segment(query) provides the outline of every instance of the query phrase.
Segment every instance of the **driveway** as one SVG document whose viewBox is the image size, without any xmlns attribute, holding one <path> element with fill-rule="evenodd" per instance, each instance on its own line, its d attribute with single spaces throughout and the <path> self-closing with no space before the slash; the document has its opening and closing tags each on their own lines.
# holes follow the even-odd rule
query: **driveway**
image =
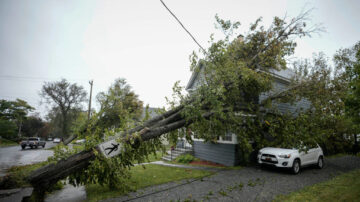
<svg viewBox="0 0 360 202">
<path fill-rule="evenodd" d="M 285 170 L 273 169 L 261 169 L 258 167 L 248 167 L 238 170 L 229 170 L 221 171 L 212 176 L 205 178 L 202 180 L 177 182 L 160 185 L 147 188 L 134 193 L 130 193 L 129 196 L 125 196 L 117 198 L 105 200 L 106 201 L 180 201 L 188 200 L 205 201 L 270 201 L 280 194 L 286 194 L 300 189 L 306 186 L 328 180 L 339 174 L 360 168 L 360 158 L 353 156 L 346 156 L 342 157 L 325 159 L 325 167 L 321 170 L 311 167 L 303 169 L 299 175 L 293 175 Z"/>
<path fill-rule="evenodd" d="M 6 170 L 13 166 L 25 165 L 30 164 L 41 162 L 47 160 L 48 157 L 53 155 L 53 151 L 51 150 L 47 150 L 45 149 L 50 148 L 55 145 L 52 141 L 47 141 L 44 149 L 42 148 L 32 149 L 28 148 L 28 147 L 24 150 L 21 149 L 20 145 L 16 146 L 6 147 L 1 147 L 0 150 L 0 177 L 5 175 L 6 174 Z"/>
</svg>

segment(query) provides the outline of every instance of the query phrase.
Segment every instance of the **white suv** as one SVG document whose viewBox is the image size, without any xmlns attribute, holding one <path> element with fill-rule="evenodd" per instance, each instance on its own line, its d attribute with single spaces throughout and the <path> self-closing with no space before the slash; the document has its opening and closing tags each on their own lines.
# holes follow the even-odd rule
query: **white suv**
<svg viewBox="0 0 360 202">
<path fill-rule="evenodd" d="M 324 162 L 323 158 L 324 158 L 323 152 L 319 145 L 316 146 L 318 147 L 309 149 L 307 152 L 303 151 L 299 152 L 299 149 L 291 149 L 277 148 L 267 147 L 260 150 L 257 157 L 258 163 L 261 165 L 270 165 L 278 167 L 287 168 L 291 168 L 291 171 L 295 174 L 299 174 L 300 168 L 305 166 L 312 165 L 316 165 L 319 169 L 323 168 Z"/>
</svg>

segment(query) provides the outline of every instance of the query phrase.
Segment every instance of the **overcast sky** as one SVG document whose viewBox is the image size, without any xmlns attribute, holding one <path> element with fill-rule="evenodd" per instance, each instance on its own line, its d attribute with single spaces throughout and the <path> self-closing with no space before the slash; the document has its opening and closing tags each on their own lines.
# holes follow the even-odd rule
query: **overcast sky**
<svg viewBox="0 0 360 202">
<path fill-rule="evenodd" d="M 17 98 L 24 99 L 44 115 L 47 111 L 40 103 L 39 91 L 45 81 L 57 81 L 63 78 L 81 85 L 89 92 L 88 80 L 94 80 L 93 99 L 100 92 L 106 90 L 117 77 L 125 78 L 144 103 L 154 107 L 161 107 L 165 105 L 165 96 L 170 96 L 174 82 L 179 80 L 185 86 L 191 74 L 189 70 L 189 55 L 194 50 L 198 50 L 197 46 L 162 5 L 159 0 L 105 1 L 85 0 L 81 1 L 59 0 L 0 0 L 0 99 L 13 100 Z M 296 16 L 304 9 L 314 8 L 311 19 L 312 23 L 323 23 L 328 32 L 299 40 L 295 56 L 299 58 L 310 58 L 313 52 L 324 51 L 330 58 L 337 49 L 350 47 L 360 40 L 360 1 L 337 1 L 325 0 L 313 2 L 307 1 L 246 1 L 224 0 L 220 1 L 198 0 L 164 0 L 167 5 L 177 16 L 203 46 L 207 47 L 210 34 L 216 32 L 214 25 L 214 17 L 216 13 L 222 18 L 240 21 L 242 25 L 240 31 L 245 33 L 251 23 L 261 16 L 265 25 L 269 25 L 274 16 Z"/>
</svg>

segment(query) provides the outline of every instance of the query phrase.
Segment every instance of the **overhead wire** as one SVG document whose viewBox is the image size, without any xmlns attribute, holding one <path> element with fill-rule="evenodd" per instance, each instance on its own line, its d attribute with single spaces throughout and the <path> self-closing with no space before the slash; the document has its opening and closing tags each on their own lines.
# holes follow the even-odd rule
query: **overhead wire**
<svg viewBox="0 0 360 202">
<path fill-rule="evenodd" d="M 177 21 L 182 27 L 190 36 L 193 40 L 201 49 L 204 53 L 204 54 L 208 53 L 206 51 L 195 38 L 182 23 L 177 17 L 166 5 L 162 0 L 159 1 L 163 4 L 163 5 L 169 12 Z"/>
<path fill-rule="evenodd" d="M 16 80 L 33 81 L 51 81 L 63 79 L 62 77 L 55 78 L 43 77 L 39 77 L 25 76 L 7 75 L 0 75 L 0 80 Z M 67 80 L 76 81 L 87 81 L 88 79 L 75 78 L 67 79 Z"/>
</svg>

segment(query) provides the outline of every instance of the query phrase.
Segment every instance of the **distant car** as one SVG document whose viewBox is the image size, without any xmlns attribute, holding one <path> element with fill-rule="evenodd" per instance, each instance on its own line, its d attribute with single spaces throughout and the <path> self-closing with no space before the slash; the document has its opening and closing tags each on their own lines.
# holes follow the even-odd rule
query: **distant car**
<svg viewBox="0 0 360 202">
<path fill-rule="evenodd" d="M 75 143 L 76 144 L 80 144 L 85 143 L 86 140 L 84 139 L 78 139 L 80 140 L 76 140 Z"/>
<path fill-rule="evenodd" d="M 307 152 L 296 149 L 273 148 L 271 147 L 264 148 L 259 151 L 257 158 L 259 165 L 269 165 L 277 167 L 286 168 L 290 168 L 293 174 L 297 174 L 300 172 L 300 168 L 305 166 L 312 165 L 316 165 L 319 169 L 323 168 L 324 164 L 324 155 L 321 147 L 317 145 L 317 147 L 309 149 Z"/>
<path fill-rule="evenodd" d="M 37 147 L 42 146 L 44 149 L 46 142 L 42 140 L 40 139 L 42 138 L 34 137 L 31 137 L 27 138 L 27 139 L 20 142 L 21 148 L 24 149 L 27 147 L 34 148 L 39 148 Z"/>
<path fill-rule="evenodd" d="M 53 143 L 60 143 L 61 141 L 61 139 L 59 138 L 54 138 L 53 141 Z"/>
<path fill-rule="evenodd" d="M 51 141 L 54 139 L 50 137 L 46 140 Z"/>
</svg>

